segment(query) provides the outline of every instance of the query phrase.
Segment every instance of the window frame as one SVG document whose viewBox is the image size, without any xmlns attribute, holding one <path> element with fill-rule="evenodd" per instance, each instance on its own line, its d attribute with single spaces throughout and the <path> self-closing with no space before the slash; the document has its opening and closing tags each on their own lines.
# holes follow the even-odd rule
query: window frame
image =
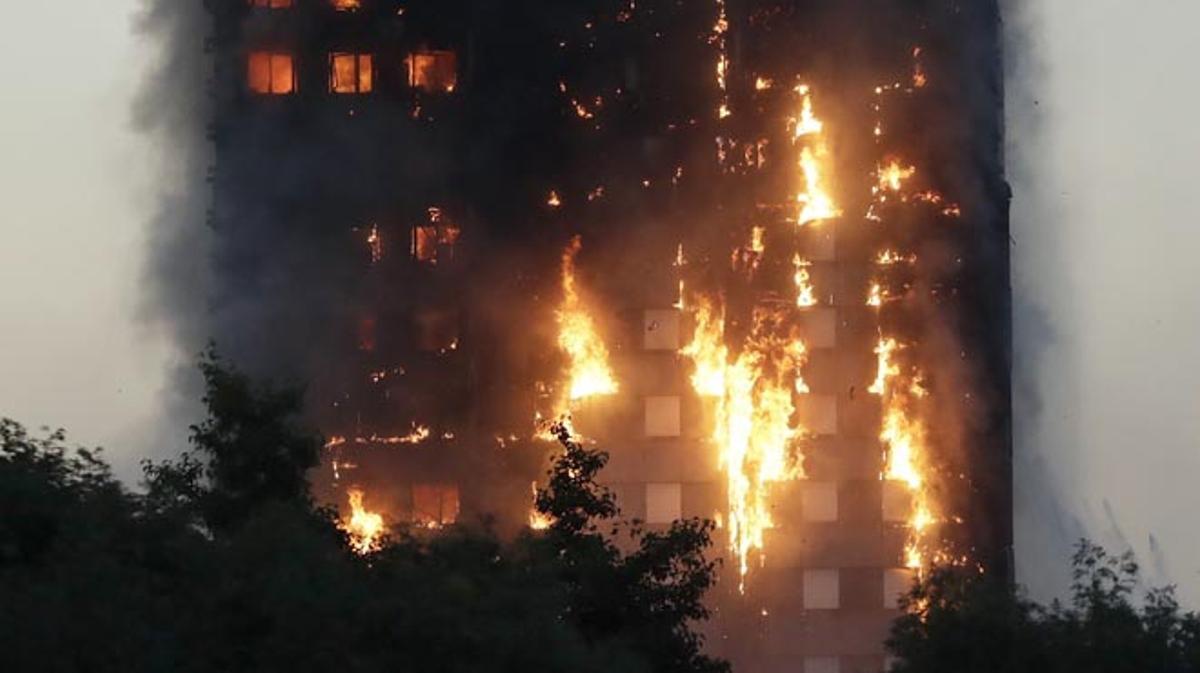
<svg viewBox="0 0 1200 673">
<path fill-rule="evenodd" d="M 410 90 L 420 91 L 427 94 L 451 94 L 457 89 L 459 72 L 458 55 L 453 49 L 419 49 L 408 52 L 404 60 L 407 72 L 407 82 Z M 418 78 L 417 58 L 429 58 L 434 67 L 421 70 L 430 72 L 438 76 L 436 81 L 422 83 Z M 450 62 L 450 78 L 441 78 L 441 70 L 438 65 L 438 58 L 447 58 Z"/>
<path fill-rule="evenodd" d="M 252 94 L 264 96 L 285 96 L 294 95 L 299 90 L 295 55 L 288 52 L 265 50 L 250 51 L 246 60 L 246 82 L 247 88 Z M 287 90 L 277 90 L 275 70 L 279 59 L 286 59 L 290 77 Z M 265 59 L 266 66 L 266 79 L 267 85 L 265 91 L 255 87 L 255 75 L 256 69 L 255 62 L 260 59 Z"/>
<path fill-rule="evenodd" d="M 329 93 L 340 96 L 350 96 L 370 94 L 374 92 L 376 75 L 376 71 L 373 53 L 368 51 L 331 51 L 328 56 L 328 87 Z M 337 61 L 346 58 L 352 59 L 353 65 L 353 90 L 341 90 L 337 88 L 338 80 Z M 366 77 L 364 89 L 364 72 Z M 363 69 L 364 61 L 367 67 Z"/>
</svg>

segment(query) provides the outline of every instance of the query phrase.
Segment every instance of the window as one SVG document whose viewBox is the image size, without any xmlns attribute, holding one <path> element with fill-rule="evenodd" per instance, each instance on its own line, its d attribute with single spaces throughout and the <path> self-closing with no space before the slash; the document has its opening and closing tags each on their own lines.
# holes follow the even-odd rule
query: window
<svg viewBox="0 0 1200 673">
<path fill-rule="evenodd" d="M 835 657 L 808 657 L 804 658 L 803 673 L 840 673 L 840 661 Z"/>
<path fill-rule="evenodd" d="M 805 609 L 837 609 L 840 605 L 840 596 L 839 573 L 835 570 L 805 570 L 803 577 L 803 601 Z"/>
<path fill-rule="evenodd" d="M 415 484 L 412 491 L 413 503 L 413 522 L 419 525 L 432 528 L 455 523 L 459 514 L 460 506 L 458 489 L 456 485 L 450 484 Z"/>
<path fill-rule="evenodd" d="M 461 234 L 460 228 L 448 220 L 441 208 L 432 207 L 427 210 L 428 216 L 427 222 L 413 227 L 412 254 L 415 260 L 436 266 L 440 261 L 451 261 L 454 256 L 454 248 Z"/>
<path fill-rule="evenodd" d="M 808 347 L 813 349 L 832 348 L 836 346 L 837 310 L 830 308 L 812 308 L 804 312 L 801 317 Z"/>
<path fill-rule="evenodd" d="M 906 569 L 888 569 L 884 571 L 883 584 L 883 607 L 889 609 L 899 609 L 899 599 L 910 591 L 913 580 L 913 575 L 911 571 Z"/>
<path fill-rule="evenodd" d="M 373 58 L 371 54 L 333 53 L 330 57 L 330 72 L 329 86 L 331 92 L 342 94 L 369 93 L 373 88 Z"/>
<path fill-rule="evenodd" d="M 459 316 L 457 311 L 452 308 L 425 308 L 417 311 L 414 316 L 414 325 L 416 329 L 417 345 L 420 350 L 424 352 L 446 355 L 458 349 L 459 337 Z"/>
<path fill-rule="evenodd" d="M 293 4 L 293 0 L 250 0 L 250 5 L 256 7 L 273 9 L 290 8 Z"/>
<path fill-rule="evenodd" d="M 646 522 L 652 524 L 664 524 L 674 522 L 682 517 L 682 485 L 678 483 L 647 483 L 646 488 Z"/>
<path fill-rule="evenodd" d="M 905 482 L 893 480 L 884 480 L 882 484 L 882 519 L 886 522 L 896 523 L 907 521 L 911 511 L 911 495 Z"/>
<path fill-rule="evenodd" d="M 831 395 L 812 394 L 804 396 L 799 408 L 799 415 L 807 430 L 811 433 L 818 435 L 834 435 L 838 432 L 837 398 Z"/>
<path fill-rule="evenodd" d="M 361 8 L 361 0 L 331 0 L 335 10 L 340 11 L 355 11 Z"/>
<path fill-rule="evenodd" d="M 406 60 L 409 74 L 409 86 L 429 92 L 453 92 L 457 83 L 457 69 L 456 54 L 451 51 L 426 51 L 411 53 Z"/>
<path fill-rule="evenodd" d="M 681 401 L 679 396 L 656 396 L 645 398 L 645 433 L 647 437 L 678 437 L 681 433 Z"/>
<path fill-rule="evenodd" d="M 832 482 L 816 482 L 808 481 L 803 484 L 802 503 L 804 520 L 811 522 L 832 522 L 838 520 L 838 493 L 837 484 Z"/>
<path fill-rule="evenodd" d="M 675 351 L 679 349 L 679 311 L 671 308 L 666 310 L 648 310 L 644 312 L 644 349 L 649 350 L 658 350 Z"/>
<path fill-rule="evenodd" d="M 295 73 L 292 56 L 284 53 L 252 52 L 248 60 L 248 82 L 250 90 L 255 93 L 276 95 L 291 94 L 296 90 L 296 84 Z"/>
</svg>

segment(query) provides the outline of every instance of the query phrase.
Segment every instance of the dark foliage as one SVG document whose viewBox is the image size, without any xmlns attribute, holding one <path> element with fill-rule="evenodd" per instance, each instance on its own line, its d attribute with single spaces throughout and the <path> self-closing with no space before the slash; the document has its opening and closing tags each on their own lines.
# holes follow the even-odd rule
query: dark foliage
<svg viewBox="0 0 1200 673">
<path fill-rule="evenodd" d="M 1189 673 L 1200 671 L 1200 616 L 1181 612 L 1171 587 L 1148 590 L 1139 604 L 1133 594 L 1140 584 L 1139 569 L 1130 552 L 1117 557 L 1086 541 L 1080 541 L 1073 559 L 1074 576 L 1069 604 L 1057 602 L 1045 607 L 1022 597 L 1008 585 L 967 569 L 941 569 L 915 585 L 905 601 L 909 613 L 895 623 L 888 645 L 898 659 L 892 673 Z"/>
<path fill-rule="evenodd" d="M 435 534 L 398 534 L 369 556 L 355 554 L 334 513 L 313 505 L 304 475 L 316 462 L 321 441 L 298 425 L 299 395 L 256 386 L 209 354 L 201 362 L 209 418 L 192 429 L 192 451 L 175 462 L 145 465 L 145 493 L 131 493 L 115 480 L 96 453 L 67 449 L 62 432 L 36 439 L 11 420 L 0 423 L 0 670 L 51 672 L 363 671 L 480 672 L 497 671 L 724 671 L 727 665 L 704 657 L 691 623 L 707 616 L 699 600 L 713 581 L 713 565 L 702 555 L 710 540 L 707 522 L 680 522 L 664 533 L 629 532 L 633 550 L 623 554 L 599 526 L 615 519 L 614 499 L 593 481 L 606 456 L 583 448 L 561 430 L 563 448 L 537 505 L 556 520 L 552 528 L 505 542 L 484 530 L 450 528 Z"/>
</svg>

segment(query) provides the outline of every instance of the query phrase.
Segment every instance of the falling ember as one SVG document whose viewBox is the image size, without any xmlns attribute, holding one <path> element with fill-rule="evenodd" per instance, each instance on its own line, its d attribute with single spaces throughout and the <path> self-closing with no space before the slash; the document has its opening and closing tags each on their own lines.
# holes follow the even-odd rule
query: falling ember
<svg viewBox="0 0 1200 673">
<path fill-rule="evenodd" d="M 755 312 L 753 331 L 739 355 L 731 362 L 724 341 L 724 320 L 706 297 L 697 303 L 695 332 L 691 343 L 681 351 L 693 361 L 692 384 L 698 395 L 715 399 L 715 421 L 711 439 L 718 448 L 727 479 L 729 545 L 738 558 L 743 590 L 751 551 L 764 552 L 764 531 L 773 526 L 769 505 L 769 490 L 772 483 L 803 477 L 803 467 L 794 442 L 803 435 L 802 429 L 791 424 L 795 410 L 793 396 L 797 390 L 808 390 L 799 373 L 807 357 L 803 341 L 779 335 L 780 319 L 776 314 L 762 309 Z"/>
<path fill-rule="evenodd" d="M 553 208 L 559 208 L 562 204 L 561 198 L 556 190 L 551 190 L 548 196 L 547 201 L 547 205 Z"/>
<path fill-rule="evenodd" d="M 384 531 L 384 520 L 380 514 L 366 510 L 363 505 L 364 492 L 358 489 L 350 489 L 347 494 L 351 511 L 351 517 L 343 523 L 343 529 L 350 535 L 352 548 L 357 554 L 366 554 L 378 550 L 380 545 L 380 539 Z"/>
<path fill-rule="evenodd" d="M 794 279 L 797 290 L 797 296 L 796 305 L 800 308 L 806 308 L 815 306 L 817 302 L 814 289 L 811 283 L 811 279 L 809 269 L 811 262 L 802 258 L 797 252 L 793 260 L 793 264 L 795 268 Z"/>
<path fill-rule="evenodd" d="M 598 395 L 611 395 L 619 391 L 616 379 L 608 363 L 609 356 L 607 348 L 599 336 L 592 318 L 584 307 L 576 287 L 575 272 L 575 259 L 582 246 L 580 236 L 575 236 L 562 255 L 562 274 L 563 302 L 557 313 L 559 329 L 558 344 L 569 357 L 569 400 L 574 401 Z"/>
</svg>

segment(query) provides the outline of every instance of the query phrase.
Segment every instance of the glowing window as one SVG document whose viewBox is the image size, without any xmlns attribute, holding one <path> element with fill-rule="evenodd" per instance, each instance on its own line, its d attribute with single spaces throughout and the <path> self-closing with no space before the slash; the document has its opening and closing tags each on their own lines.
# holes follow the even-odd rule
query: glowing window
<svg viewBox="0 0 1200 673">
<path fill-rule="evenodd" d="M 409 83 L 411 87 L 430 92 L 444 92 L 448 93 L 454 91 L 457 83 L 457 69 L 456 54 L 451 51 L 427 51 L 411 53 L 407 58 L 406 63 L 409 74 Z"/>
<path fill-rule="evenodd" d="M 293 93 L 296 89 L 295 71 L 292 56 L 288 54 L 263 52 L 252 52 L 248 60 L 248 82 L 250 90 L 255 93 L 264 94 L 280 95 Z"/>
<path fill-rule="evenodd" d="M 254 7 L 268 8 L 273 9 L 290 8 L 293 4 L 293 0 L 250 0 L 250 5 Z"/>
<path fill-rule="evenodd" d="M 362 93 L 367 93 L 373 90 L 373 58 L 371 54 L 333 53 L 330 57 L 330 90 L 335 93 L 347 94 Z"/>
<path fill-rule="evenodd" d="M 459 514 L 460 508 L 459 493 L 456 485 L 448 484 L 415 484 L 412 489 L 413 507 L 413 522 L 419 525 L 432 528 L 455 523 Z"/>
<path fill-rule="evenodd" d="M 461 234 L 460 228 L 448 220 L 440 208 L 433 207 L 428 209 L 428 219 L 426 223 L 413 227 L 412 254 L 417 261 L 436 266 L 440 261 L 451 261 L 454 256 L 454 248 Z"/>
<path fill-rule="evenodd" d="M 335 10 L 340 11 L 355 11 L 361 8 L 361 0 L 332 0 L 332 4 Z"/>
</svg>

